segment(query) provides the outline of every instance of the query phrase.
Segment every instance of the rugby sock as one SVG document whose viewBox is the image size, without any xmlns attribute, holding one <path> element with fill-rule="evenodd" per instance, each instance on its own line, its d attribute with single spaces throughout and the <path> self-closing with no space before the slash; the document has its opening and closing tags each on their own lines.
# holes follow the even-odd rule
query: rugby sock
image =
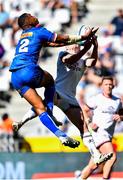
<svg viewBox="0 0 123 180">
<path fill-rule="evenodd" d="M 51 87 L 46 88 L 44 93 L 45 101 L 45 102 L 47 106 L 47 110 L 50 116 L 51 114 L 52 116 L 53 105 L 53 101 L 55 90 L 55 86 L 51 86 Z"/>
<path fill-rule="evenodd" d="M 43 112 L 43 113 L 39 115 L 40 120 L 52 133 L 58 137 L 62 137 L 60 136 L 64 137 L 68 137 L 67 136 L 64 132 L 57 128 L 57 127 L 54 123 L 52 119 L 48 114 L 47 112 Z"/>
<path fill-rule="evenodd" d="M 99 151 L 96 147 L 93 139 L 90 133 L 89 132 L 85 132 L 87 133 L 84 133 L 83 138 L 83 143 L 88 147 L 90 154 L 91 152 L 92 157 L 99 157 L 101 155 Z"/>
</svg>

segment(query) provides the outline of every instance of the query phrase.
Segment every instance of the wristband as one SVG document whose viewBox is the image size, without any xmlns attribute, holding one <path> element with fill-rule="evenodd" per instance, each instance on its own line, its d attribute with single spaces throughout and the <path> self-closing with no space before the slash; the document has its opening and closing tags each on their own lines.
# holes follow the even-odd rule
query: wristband
<svg viewBox="0 0 123 180">
<path fill-rule="evenodd" d="M 69 35 L 69 42 L 74 42 L 72 43 L 76 42 L 75 43 L 82 40 L 81 36 L 75 35 Z"/>
<path fill-rule="evenodd" d="M 84 46 L 85 42 L 86 41 L 81 41 L 76 43 L 80 46 Z"/>
</svg>

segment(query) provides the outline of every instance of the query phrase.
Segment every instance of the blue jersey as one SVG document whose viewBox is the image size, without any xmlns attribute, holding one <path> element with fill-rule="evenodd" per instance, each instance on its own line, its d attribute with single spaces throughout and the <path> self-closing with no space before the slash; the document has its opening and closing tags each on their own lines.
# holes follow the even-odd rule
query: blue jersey
<svg viewBox="0 0 123 180">
<path fill-rule="evenodd" d="M 16 47 L 15 57 L 14 58 L 10 67 L 10 71 L 16 71 L 14 70 L 19 69 L 27 66 L 31 64 L 37 64 L 39 56 L 40 51 L 44 42 L 53 42 L 55 35 L 55 34 L 47 30 L 46 28 L 42 27 L 34 27 L 23 31 L 21 35 L 20 39 Z"/>
</svg>

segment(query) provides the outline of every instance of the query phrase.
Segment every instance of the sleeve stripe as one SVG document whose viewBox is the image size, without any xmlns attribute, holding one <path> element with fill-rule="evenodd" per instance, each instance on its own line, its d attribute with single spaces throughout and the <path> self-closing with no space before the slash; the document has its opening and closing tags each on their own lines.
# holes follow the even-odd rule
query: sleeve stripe
<svg viewBox="0 0 123 180">
<path fill-rule="evenodd" d="M 54 33 L 53 42 L 55 42 L 57 37 L 57 35 L 58 34 Z"/>
</svg>

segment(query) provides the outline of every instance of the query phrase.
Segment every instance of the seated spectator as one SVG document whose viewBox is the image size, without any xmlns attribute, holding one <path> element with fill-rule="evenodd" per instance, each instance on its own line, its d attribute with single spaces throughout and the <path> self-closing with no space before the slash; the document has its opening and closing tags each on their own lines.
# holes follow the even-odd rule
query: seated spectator
<svg viewBox="0 0 123 180">
<path fill-rule="evenodd" d="M 122 31 L 121 36 L 116 36 L 118 37 L 113 38 L 112 48 L 116 56 L 117 55 L 123 55 L 123 33 Z"/>
<path fill-rule="evenodd" d="M 1 58 L 4 56 L 5 52 L 5 50 L 2 44 L 0 42 L 0 61 L 1 63 Z"/>
<path fill-rule="evenodd" d="M 101 34 L 98 38 L 99 49 L 99 53 L 100 55 L 104 54 L 106 49 L 109 48 L 111 48 L 113 39 L 114 37 L 111 36 L 109 31 L 108 28 L 102 28 L 101 33 Z"/>
<path fill-rule="evenodd" d="M 13 134 L 13 130 L 12 126 L 13 120 L 10 118 L 8 113 L 4 113 L 2 116 L 2 121 L 1 126 L 5 133 L 9 134 Z"/>
<path fill-rule="evenodd" d="M 11 40 L 11 44 L 14 48 L 15 47 L 17 43 L 16 40 L 16 34 L 20 29 L 18 25 L 17 20 L 18 18 L 17 17 L 13 19 L 12 26 Z"/>
<path fill-rule="evenodd" d="M 110 30 L 112 33 L 112 35 L 119 36 L 121 36 L 121 34 L 123 31 L 123 9 L 118 9 L 117 11 L 117 15 L 113 17 L 109 25 Z M 113 31 L 113 27 L 114 25 L 114 29 Z"/>
<path fill-rule="evenodd" d="M 11 95 L 9 91 L 10 89 L 10 74 L 8 70 L 9 66 L 9 65 L 8 61 L 3 61 L 1 65 L 0 74 L 0 100 L 7 102 L 10 102 L 11 98 Z"/>
<path fill-rule="evenodd" d="M 3 4 L 4 3 L 0 3 L 0 27 L 2 30 L 3 33 L 7 27 L 8 28 L 10 25 L 9 13 L 5 11 Z"/>
<path fill-rule="evenodd" d="M 119 121 L 121 122 L 116 123 L 114 134 L 116 135 L 117 134 L 123 133 L 123 121 Z"/>
<path fill-rule="evenodd" d="M 112 48 L 106 48 L 104 53 L 100 59 L 103 67 L 104 67 L 108 70 L 111 75 L 114 75 L 115 73 L 115 59 L 114 55 L 112 51 Z"/>
<path fill-rule="evenodd" d="M 26 140 L 21 136 L 17 133 L 13 132 L 12 124 L 13 122 L 12 117 L 11 119 L 8 113 L 4 113 L 2 116 L 2 122 L 0 124 L 0 137 L 2 144 L 0 146 L 0 151 L 5 152 L 13 152 L 17 151 L 17 152 L 19 151 L 24 152 L 22 151 L 26 152 L 30 152 L 31 150 L 31 148 L 28 142 L 26 142 Z"/>
</svg>

